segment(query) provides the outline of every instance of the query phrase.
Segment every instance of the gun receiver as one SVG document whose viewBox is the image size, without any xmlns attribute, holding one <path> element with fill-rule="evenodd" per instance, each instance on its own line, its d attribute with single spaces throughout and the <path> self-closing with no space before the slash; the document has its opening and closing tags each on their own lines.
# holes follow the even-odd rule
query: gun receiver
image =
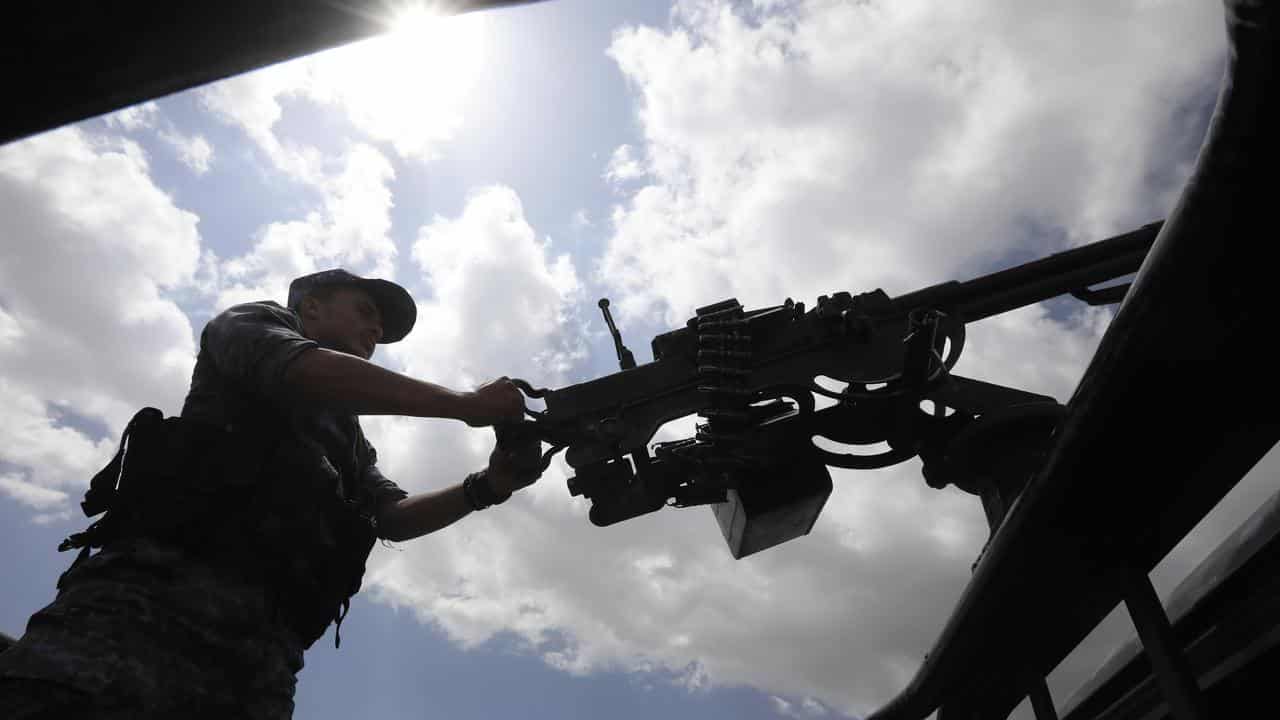
<svg viewBox="0 0 1280 720">
<path fill-rule="evenodd" d="M 517 380 L 527 395 L 545 399 L 545 412 L 531 412 L 525 429 L 550 444 L 543 466 L 562 448 L 575 475 L 568 480 L 570 493 L 591 499 L 590 521 L 603 527 L 663 508 L 711 504 L 735 558 L 808 533 L 832 490 L 828 467 L 873 469 L 921 456 L 926 480 L 936 488 L 951 483 L 984 496 L 1000 490 L 973 478 L 973 467 L 960 467 L 953 458 L 973 456 L 954 445 L 958 437 L 972 444 L 976 430 L 995 432 L 1003 420 L 1035 418 L 1047 435 L 1061 406 L 1052 398 L 958 376 L 951 372 L 965 344 L 965 324 L 1067 293 L 1093 305 L 1120 301 L 1126 286 L 1094 291 L 1088 287 L 1137 272 L 1162 223 L 1153 223 L 1128 233 L 969 281 L 944 283 L 894 298 L 880 290 L 854 295 L 844 291 L 820 297 L 811 309 L 789 299 L 782 305 L 747 311 L 734 298 L 699 309 L 685 326 L 652 339 L 653 362 L 636 365 L 608 312 L 607 299 L 600 302 L 622 366 L 619 372 L 555 390 L 540 390 Z M 649 445 L 655 433 L 665 422 L 695 414 L 702 419 L 693 438 Z M 816 445 L 815 437 L 852 446 L 887 445 L 887 450 L 872 454 L 837 453 Z M 822 376 L 847 384 L 836 392 L 816 382 Z M 836 401 L 818 410 L 817 396 Z"/>
</svg>

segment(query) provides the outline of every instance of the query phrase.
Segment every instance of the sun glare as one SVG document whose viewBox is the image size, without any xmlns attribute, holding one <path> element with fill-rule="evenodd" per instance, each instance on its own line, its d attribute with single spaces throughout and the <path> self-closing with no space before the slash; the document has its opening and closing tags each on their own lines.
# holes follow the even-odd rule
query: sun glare
<svg viewBox="0 0 1280 720">
<path fill-rule="evenodd" d="M 376 137 L 391 140 L 402 153 L 430 155 L 432 147 L 455 132 L 484 56 L 485 18 L 481 12 L 446 16 L 431 11 L 431 6 L 420 3 L 403 7 L 391 16 L 390 33 L 328 54 L 319 63 L 323 82 L 345 105 L 353 120 Z"/>
<path fill-rule="evenodd" d="M 397 34 L 429 32 L 430 26 L 437 23 L 443 19 L 441 15 L 423 5 L 415 4 L 403 8 L 393 14 L 390 28 L 392 34 Z"/>
</svg>

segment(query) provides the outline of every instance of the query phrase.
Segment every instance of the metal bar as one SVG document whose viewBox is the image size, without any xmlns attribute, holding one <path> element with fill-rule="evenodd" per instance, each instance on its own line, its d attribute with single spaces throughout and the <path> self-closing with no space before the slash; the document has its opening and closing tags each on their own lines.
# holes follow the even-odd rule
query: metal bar
<svg viewBox="0 0 1280 720">
<path fill-rule="evenodd" d="M 1113 304 L 1123 300 L 1130 286 L 1129 284 L 1093 290 L 1086 288 L 1071 292 L 1072 296 L 1093 306 Z"/>
<path fill-rule="evenodd" d="M 921 307 L 928 307 L 961 314 L 965 321 L 971 322 L 1131 274 L 1138 270 L 1163 225 L 1163 220 L 1143 226 L 1132 231 L 1018 266 L 963 282 L 947 282 L 894 298 L 894 305 L 899 310 Z"/>
<path fill-rule="evenodd" d="M 1203 695 L 1179 647 L 1168 619 L 1147 574 L 1143 572 L 1135 572 L 1131 577 L 1125 592 L 1125 603 L 1153 668 L 1153 672 L 1164 694 L 1171 713 L 1176 720 L 1205 720 L 1208 716 Z"/>
<path fill-rule="evenodd" d="M 1038 682 L 1033 683 L 1028 694 L 1037 720 L 1059 720 L 1045 679 L 1041 677 Z"/>
<path fill-rule="evenodd" d="M 1082 287 L 1108 281 L 1134 273 L 1140 268 L 1146 252 L 1139 251 L 1122 255 L 1085 266 L 1073 271 L 1061 273 L 1049 278 L 1037 278 L 998 294 L 984 295 L 967 302 L 958 303 L 955 311 L 967 322 L 973 322 L 1075 291 Z"/>
<path fill-rule="evenodd" d="M 1267 500 L 1182 581 L 1163 604 L 1179 639 L 1195 639 L 1182 647 L 1185 655 L 1198 669 L 1200 683 L 1211 696 L 1216 680 L 1233 675 L 1280 642 L 1280 553 L 1280 490 Z M 1118 651 L 1064 704 L 1063 717 L 1072 720 L 1095 718 L 1124 698 L 1127 704 L 1152 712 L 1162 703 L 1156 698 L 1147 699 L 1146 687 L 1151 665 L 1142 656 L 1141 644 L 1135 636 Z"/>
</svg>

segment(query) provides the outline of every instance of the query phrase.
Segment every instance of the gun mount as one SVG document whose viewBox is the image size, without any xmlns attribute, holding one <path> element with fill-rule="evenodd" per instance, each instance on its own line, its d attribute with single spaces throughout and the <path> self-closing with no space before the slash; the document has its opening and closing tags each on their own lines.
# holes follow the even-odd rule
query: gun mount
<svg viewBox="0 0 1280 720">
<path fill-rule="evenodd" d="M 602 527 L 668 507 L 711 506 L 734 556 L 739 558 L 808 533 L 832 490 L 828 467 L 875 469 L 922 457 L 926 481 L 936 489 L 952 484 L 980 496 L 993 530 L 1043 454 L 1064 407 L 1054 398 L 960 376 L 952 372 L 965 345 L 965 324 L 1067 293 L 1093 305 L 1120 301 L 1127 285 L 1092 291 L 1089 287 L 1136 272 L 1161 227 L 1157 224 L 966 282 L 948 282 L 894 298 L 880 290 L 854 295 L 846 291 L 819 297 L 812 308 L 788 299 L 781 305 L 748 311 L 733 298 L 698 309 L 685 327 L 658 335 L 652 342 L 653 362 L 637 365 L 609 313 L 607 299 L 600 302 L 622 368 L 616 373 L 555 390 L 537 389 L 524 380 L 515 381 L 528 396 L 545 400 L 546 411 L 530 411 L 524 430 L 551 444 L 543 465 L 562 448 L 575 475 L 568 480 L 570 494 L 591 499 L 590 521 Z M 649 445 L 665 422 L 695 414 L 701 418 L 694 437 Z M 846 446 L 882 448 L 872 453 L 834 452 L 817 439 Z M 820 377 L 844 383 L 839 391 L 818 382 Z M 829 406 L 818 409 L 818 397 L 829 398 Z"/>
</svg>

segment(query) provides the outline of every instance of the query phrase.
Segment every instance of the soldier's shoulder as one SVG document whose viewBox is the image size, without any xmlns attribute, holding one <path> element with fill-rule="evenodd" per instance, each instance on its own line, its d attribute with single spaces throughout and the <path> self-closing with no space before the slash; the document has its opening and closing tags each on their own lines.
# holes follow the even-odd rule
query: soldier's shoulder
<svg viewBox="0 0 1280 720">
<path fill-rule="evenodd" d="M 294 317 L 297 315 L 291 310 L 272 300 L 260 300 L 256 301 L 239 303 L 231 306 L 224 310 L 222 314 L 231 313 L 251 313 L 280 315 Z"/>
<path fill-rule="evenodd" d="M 300 327 L 300 320 L 295 312 L 273 301 L 266 300 L 241 303 L 230 306 L 217 315 L 211 320 L 210 324 L 234 323 L 258 321 L 282 323 L 295 328 Z"/>
</svg>

